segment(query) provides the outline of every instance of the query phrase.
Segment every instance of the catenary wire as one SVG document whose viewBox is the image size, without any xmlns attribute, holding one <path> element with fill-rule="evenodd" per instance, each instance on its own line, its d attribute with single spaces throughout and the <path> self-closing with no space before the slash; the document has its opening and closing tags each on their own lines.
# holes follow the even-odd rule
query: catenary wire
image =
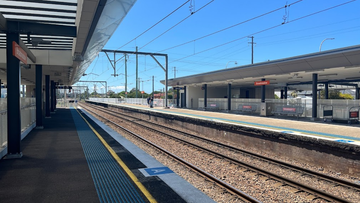
<svg viewBox="0 0 360 203">
<path fill-rule="evenodd" d="M 183 19 L 171 27 L 167 30 L 162 33 L 147 43 L 140 48 L 139 50 L 143 48 L 151 43 L 163 35 L 177 26 L 186 20 L 193 15 L 207 6 L 213 2 L 215 1 L 213 0 L 212 0 L 206 4 L 199 9 L 192 13 L 188 16 Z"/>
<path fill-rule="evenodd" d="M 245 38 L 249 36 L 251 36 L 279 27 L 283 25 L 297 21 L 314 15 L 330 10 L 347 4 L 353 2 L 357 0 L 352 0 L 350 1 L 344 2 L 344 3 L 321 10 L 307 15 L 294 19 L 285 23 L 283 23 L 267 28 L 260 31 L 255 32 L 245 36 L 238 38 L 222 44 L 212 47 L 196 53 L 186 56 L 182 58 L 171 61 L 172 62 L 180 61 L 186 58 L 202 53 L 206 52 L 210 50 L 215 49 L 222 46 L 232 43 Z"/>
<path fill-rule="evenodd" d="M 162 52 L 175 48 L 188 44 L 213 35 L 224 31 L 235 27 L 240 25 L 251 21 L 256 19 L 270 14 L 280 10 L 284 8 L 283 6 L 279 8 L 278 8 L 260 15 L 257 16 L 246 20 L 236 24 L 230 26 L 214 32 L 192 40 L 176 45 L 166 49 L 164 49 L 158 52 Z M 288 5 L 287 6 L 287 7 L 293 5 L 302 1 L 303 0 L 299 0 L 297 1 L 292 3 Z"/>
<path fill-rule="evenodd" d="M 188 0 L 185 2 L 177 8 L 171 12 L 163 18 L 156 23 L 150 27 L 134 38 L 117 49 L 118 50 L 132 42 L 144 34 L 149 31 L 160 23 L 164 20 L 170 16 L 185 5 L 191 0 Z"/>
</svg>

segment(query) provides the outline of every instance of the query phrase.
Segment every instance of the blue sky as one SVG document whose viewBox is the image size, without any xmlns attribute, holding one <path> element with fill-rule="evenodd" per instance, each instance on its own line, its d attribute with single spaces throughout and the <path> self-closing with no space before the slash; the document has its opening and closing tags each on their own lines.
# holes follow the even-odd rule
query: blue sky
<svg viewBox="0 0 360 203">
<path fill-rule="evenodd" d="M 133 39 L 186 2 L 188 0 L 138 0 L 122 22 L 104 48 L 134 51 L 136 46 L 140 47 L 138 51 L 165 53 L 169 55 L 169 79 L 174 78 L 174 67 L 176 67 L 176 77 L 180 77 L 238 66 L 251 64 L 251 40 L 250 36 L 254 36 L 254 63 L 262 62 L 317 52 L 322 41 L 327 38 L 336 38 L 323 42 L 322 51 L 360 44 L 360 1 L 340 0 L 249 0 L 191 0 L 156 26 L 135 40 Z M 100 53 L 87 70 L 86 73 L 93 73 L 81 78 L 81 80 L 95 80 L 106 81 L 111 90 L 116 92 L 123 91 L 125 83 L 124 75 L 124 59 L 120 60 L 117 65 L 118 78 L 111 76 L 113 69 L 104 53 Z M 150 56 L 139 56 L 139 78 L 141 78 L 140 89 L 148 93 L 152 92 L 152 84 L 151 77 L 155 75 L 155 91 L 165 88 L 159 81 L 165 79 L 165 73 Z M 135 55 L 130 55 L 128 61 L 128 91 L 135 87 Z M 201 39 L 200 38 L 231 26 L 234 27 Z M 89 85 L 90 91 L 93 91 L 93 83 L 79 83 L 75 85 Z M 97 92 L 103 92 L 101 84 L 97 84 Z M 165 64 L 164 57 L 157 57 L 161 63 Z M 190 4 L 194 9 L 195 13 L 191 15 Z M 185 17 L 189 17 L 179 24 Z M 181 47 L 177 45 L 187 43 Z M 120 54 L 116 58 L 122 58 Z"/>
</svg>

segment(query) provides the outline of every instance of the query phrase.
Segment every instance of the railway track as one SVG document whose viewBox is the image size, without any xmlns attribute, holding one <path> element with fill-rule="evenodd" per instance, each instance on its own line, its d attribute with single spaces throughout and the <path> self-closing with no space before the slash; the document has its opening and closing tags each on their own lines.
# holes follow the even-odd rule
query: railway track
<svg viewBox="0 0 360 203">
<path fill-rule="evenodd" d="M 347 188 L 349 190 L 355 191 L 355 193 L 359 193 L 359 185 L 339 179 L 306 169 L 302 168 L 283 162 L 275 160 L 249 152 L 242 150 L 233 147 L 188 133 L 183 132 L 169 127 L 130 116 L 129 114 L 125 114 L 118 112 L 109 112 L 109 109 L 100 108 L 97 106 L 92 105 L 91 108 L 94 108 L 99 111 L 130 123 L 135 123 L 143 128 L 176 141 L 183 143 L 183 145 L 189 146 L 206 152 L 221 159 L 226 159 L 229 163 L 236 164 L 241 167 L 243 172 L 250 173 L 267 182 L 271 182 L 279 187 L 290 187 L 292 192 L 306 194 L 305 196 L 312 201 L 329 202 L 352 202 L 350 200 L 335 196 L 313 187 L 263 169 L 258 167 L 222 154 L 218 152 L 225 148 L 229 151 L 239 153 L 252 159 L 257 159 L 277 167 L 295 172 L 301 176 L 310 176 L 321 180 L 333 185 L 335 187 Z M 214 146 L 216 151 L 208 149 L 209 148 L 192 143 L 194 139 Z M 190 138 L 190 141 L 178 137 L 179 135 Z M 174 136 L 164 132 L 165 131 L 174 133 L 178 136 Z M 85 108 L 89 108 L 84 106 L 83 106 Z"/>
<path fill-rule="evenodd" d="M 97 114 L 98 117 L 100 117 L 115 126 L 121 129 L 129 135 L 136 138 L 140 140 L 147 145 L 151 147 L 156 149 L 167 156 L 180 163 L 184 165 L 190 169 L 194 171 L 203 177 L 209 180 L 214 182 L 214 183 L 230 192 L 230 193 L 239 197 L 242 201 L 242 202 L 251 203 L 260 203 L 262 202 L 253 197 L 238 189 L 233 187 L 225 182 L 215 177 L 203 170 L 198 167 L 197 167 L 183 159 L 171 153 L 165 149 L 148 140 L 137 134 L 110 120 L 102 116 Z M 87 108 L 84 108 L 88 111 L 94 113 L 96 113 Z"/>
</svg>

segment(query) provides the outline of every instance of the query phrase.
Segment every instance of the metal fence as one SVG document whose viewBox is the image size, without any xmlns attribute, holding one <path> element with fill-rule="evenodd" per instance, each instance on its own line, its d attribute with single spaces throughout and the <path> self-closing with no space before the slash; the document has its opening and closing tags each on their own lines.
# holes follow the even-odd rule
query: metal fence
<svg viewBox="0 0 360 203">
<path fill-rule="evenodd" d="M 333 118 L 340 120 L 347 120 L 349 117 L 349 112 L 352 107 L 360 107 L 360 100 L 354 100 L 326 99 L 317 99 L 317 118 L 323 118 L 324 107 L 326 108 L 330 105 L 333 109 Z M 272 109 L 274 109 L 278 106 L 296 106 L 303 107 L 304 111 L 300 117 L 312 117 L 312 98 L 294 98 L 292 99 L 266 99 L 267 106 Z M 242 106 L 255 106 L 254 114 L 260 114 L 260 109 L 261 99 L 231 98 L 231 110 L 235 112 Z M 118 98 L 89 98 L 89 100 L 94 101 L 104 102 L 111 103 L 124 103 L 142 105 L 147 105 L 147 99 L 139 98 L 126 98 L 122 99 Z M 227 111 L 228 99 L 226 98 L 207 98 L 207 106 L 216 106 L 216 109 L 222 111 Z M 154 99 L 154 107 L 165 107 L 164 103 L 164 99 Z M 198 98 L 198 105 L 199 109 L 204 109 L 204 98 Z M 176 99 L 168 99 L 168 107 L 176 107 Z"/>
<path fill-rule="evenodd" d="M 333 110 L 333 118 L 339 120 L 345 120 L 349 119 L 349 111 L 354 107 L 360 107 L 360 100 L 356 100 L 324 99 L 317 99 L 317 118 L 323 118 L 324 108 L 328 108 L 330 106 Z M 272 109 L 274 109 L 278 106 L 296 106 L 303 107 L 304 110 L 301 117 L 312 117 L 312 98 L 294 98 L 292 99 L 266 99 L 267 106 Z M 248 105 L 257 107 L 254 113 L 260 113 L 260 109 L 261 99 L 249 99 L 231 98 L 231 111 L 237 111 L 240 106 L 244 106 Z M 228 109 L 228 102 L 227 98 L 207 98 L 207 106 L 213 105 L 213 106 L 217 105 L 217 110 L 224 111 Z M 204 98 L 199 98 L 198 103 L 199 109 L 204 109 Z"/>
<path fill-rule="evenodd" d="M 147 98 L 89 98 L 90 102 L 91 101 L 101 102 L 118 104 L 123 103 L 131 104 L 142 105 L 147 106 Z M 165 107 L 165 99 L 154 99 L 154 107 Z M 173 100 L 169 100 L 168 98 L 168 105 L 170 108 L 170 105 L 176 106 L 177 105 L 173 105 Z"/>
</svg>

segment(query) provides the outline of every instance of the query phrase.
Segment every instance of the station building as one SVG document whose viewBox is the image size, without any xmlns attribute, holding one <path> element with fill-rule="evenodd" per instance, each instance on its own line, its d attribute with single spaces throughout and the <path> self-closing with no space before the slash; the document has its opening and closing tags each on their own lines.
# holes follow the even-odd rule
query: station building
<svg viewBox="0 0 360 203">
<path fill-rule="evenodd" d="M 185 108 L 198 109 L 202 109 L 225 110 L 229 111 L 236 110 L 245 110 L 241 107 L 249 108 L 252 104 L 253 111 L 264 115 L 270 115 L 277 105 L 287 106 L 292 105 L 303 106 L 303 116 L 317 118 L 322 116 L 323 106 L 330 105 L 334 108 L 334 112 L 339 117 L 345 118 L 350 108 L 360 106 L 359 99 L 360 65 L 360 45 L 319 52 L 287 58 L 242 66 L 182 77 L 168 80 L 168 85 L 178 90 L 177 95 L 176 106 Z M 330 89 L 351 89 L 355 91 L 355 96 L 354 100 L 350 101 L 341 100 L 341 101 L 328 100 Z M 311 99 L 307 101 L 300 99 L 289 101 L 289 92 L 313 91 Z M 325 91 L 325 99 L 318 99 L 320 89 Z M 281 92 L 280 96 L 281 100 L 274 98 L 275 92 Z M 267 103 L 265 108 L 264 103 Z"/>
</svg>

